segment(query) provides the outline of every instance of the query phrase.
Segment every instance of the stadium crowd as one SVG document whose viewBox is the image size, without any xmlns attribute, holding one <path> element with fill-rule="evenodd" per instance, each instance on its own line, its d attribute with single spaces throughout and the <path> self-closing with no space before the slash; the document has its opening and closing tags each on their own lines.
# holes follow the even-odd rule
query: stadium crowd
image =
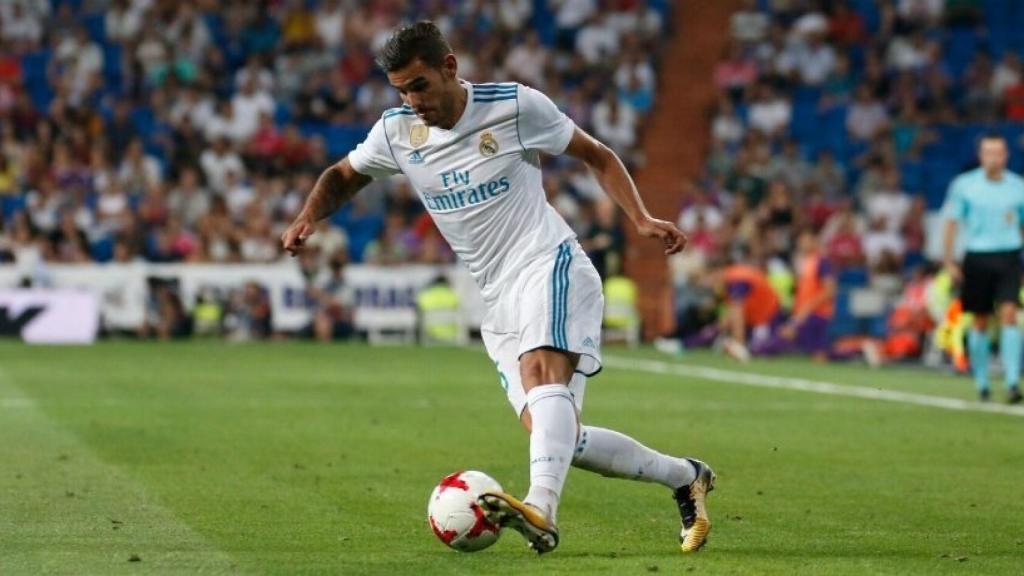
<svg viewBox="0 0 1024 576">
<path fill-rule="evenodd" d="M 644 161 L 635 147 L 655 90 L 654 59 L 664 34 L 667 4 L 637 0 L 512 0 L 505 2 L 350 0 L 177 1 L 173 0 L 10 0 L 0 7 L 0 263 L 144 261 L 158 262 L 270 262 L 283 257 L 277 238 L 301 205 L 317 174 L 359 142 L 383 110 L 401 101 L 374 64 L 373 53 L 397 24 L 429 16 L 441 26 L 459 57 L 460 75 L 471 81 L 518 80 L 547 92 L 575 121 L 615 148 L 633 166 Z M 320 269 L 338 260 L 384 264 L 449 262 L 454 258 L 407 183 L 398 178 L 371 186 L 316 235 Z M 604 268 L 619 266 L 623 237 L 594 180 L 577 166 L 553 161 L 544 186 Z"/>
<path fill-rule="evenodd" d="M 930 330 L 943 322 L 952 295 L 948 280 L 936 275 L 925 256 L 928 212 L 942 206 L 950 180 L 959 172 L 975 165 L 975 147 L 980 134 L 1000 133 L 1011 147 L 1011 169 L 1022 167 L 1021 99 L 1024 87 L 1020 56 L 1024 43 L 1013 31 L 1024 19 L 1024 6 L 1017 2 L 941 0 L 836 0 L 832 1 L 748 0 L 730 21 L 731 41 L 714 69 L 713 80 L 720 94 L 710 116 L 711 148 L 703 175 L 682 182 L 680 224 L 691 237 L 691 250 L 673 263 L 680 337 L 696 346 L 716 339 L 734 356 L 799 349 L 823 359 L 867 351 L 872 360 L 913 356 L 926 349 Z M 764 329 L 746 342 L 747 334 L 756 324 Z"/>
</svg>

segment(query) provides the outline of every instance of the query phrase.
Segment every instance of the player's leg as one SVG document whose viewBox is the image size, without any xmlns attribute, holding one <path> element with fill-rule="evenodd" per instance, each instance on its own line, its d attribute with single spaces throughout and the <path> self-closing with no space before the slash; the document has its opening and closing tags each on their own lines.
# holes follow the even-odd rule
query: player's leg
<svg viewBox="0 0 1024 576">
<path fill-rule="evenodd" d="M 983 400 L 987 400 L 990 395 L 990 387 L 989 368 L 991 344 L 988 334 L 988 316 L 980 313 L 975 315 L 968 337 L 968 351 L 970 364 L 979 397 Z"/>
<path fill-rule="evenodd" d="M 974 315 L 974 320 L 968 335 L 968 354 L 976 387 L 981 400 L 987 400 L 990 395 L 989 364 L 991 343 L 988 334 L 988 317 L 991 313 L 993 303 L 996 297 L 995 284 L 991 268 L 985 260 L 986 254 L 968 253 L 964 260 L 963 271 L 963 283 L 961 297 L 964 311 Z"/>
<path fill-rule="evenodd" d="M 578 425 L 577 413 L 573 395 L 567 385 L 571 378 L 578 358 L 572 354 L 548 348 L 539 348 L 523 354 L 518 360 L 518 375 L 513 383 L 520 391 L 508 395 L 514 407 L 520 411 L 520 418 L 530 434 L 530 487 L 526 497 L 521 501 L 510 494 L 497 492 L 481 495 L 480 502 L 493 522 L 520 532 L 537 552 L 543 553 L 556 548 L 559 538 L 556 524 L 557 508 L 576 444 Z"/>
<path fill-rule="evenodd" d="M 751 355 L 746 343 L 746 333 L 747 327 L 745 321 L 742 304 L 734 302 L 727 304 L 722 320 L 723 334 L 722 349 L 726 354 L 743 363 L 749 362 Z"/>
<path fill-rule="evenodd" d="M 1021 373 L 1022 338 L 1017 319 L 1018 308 L 1017 303 L 1020 297 L 1021 279 L 1018 253 L 1012 252 L 1002 257 L 1003 263 L 999 267 L 999 275 L 996 287 L 996 300 L 998 307 L 997 311 L 1001 327 L 1000 332 L 1000 357 L 1004 372 L 1008 402 L 1019 403 L 1022 399 L 1019 386 Z"/>
<path fill-rule="evenodd" d="M 696 469 L 691 459 L 675 457 L 661 453 L 622 433 L 613 430 L 579 423 L 572 466 L 608 477 L 657 483 L 674 490 L 692 483 L 696 476 Z M 575 404 L 578 418 L 582 408 L 582 401 L 587 378 L 579 372 L 573 374 L 568 387 Z M 532 428 L 532 417 L 528 407 L 520 415 L 521 422 L 529 433 Z"/>
<path fill-rule="evenodd" d="M 648 447 L 630 436 L 614 430 L 590 425 L 581 425 L 572 466 L 609 477 L 661 484 L 670 489 L 677 504 L 681 519 L 680 543 L 683 550 L 688 552 L 700 549 L 706 541 L 711 526 L 705 506 L 705 496 L 714 486 L 714 473 L 707 465 L 696 459 L 668 455 Z M 587 377 L 577 371 L 571 380 L 569 388 L 577 402 L 577 409 L 581 412 Z"/>
<path fill-rule="evenodd" d="M 560 497 L 576 445 L 578 422 L 572 395 L 568 385 L 575 369 L 594 374 L 600 367 L 599 349 L 603 302 L 601 280 L 576 240 L 569 240 L 521 270 L 507 301 L 513 301 L 514 314 L 509 314 L 519 338 L 519 377 L 525 396 L 525 409 L 529 412 L 531 487 L 523 503 L 506 494 L 484 494 L 479 501 L 501 525 L 518 529 L 538 552 L 547 552 L 557 545 L 558 534 L 554 524 Z M 586 330 L 580 330 L 580 321 L 586 324 Z"/>
<path fill-rule="evenodd" d="M 575 448 L 578 426 L 576 410 L 568 385 L 573 373 L 577 359 L 562 351 L 543 348 L 526 353 L 520 359 L 520 373 L 527 400 L 527 405 L 531 420 L 530 443 L 530 488 L 525 501 L 541 510 L 553 523 L 556 517 L 558 504 Z"/>
</svg>

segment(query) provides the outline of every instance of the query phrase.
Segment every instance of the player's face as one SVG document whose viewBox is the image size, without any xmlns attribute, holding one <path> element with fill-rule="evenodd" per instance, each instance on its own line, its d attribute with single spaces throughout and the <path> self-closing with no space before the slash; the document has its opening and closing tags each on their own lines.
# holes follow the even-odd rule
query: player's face
<svg viewBox="0 0 1024 576">
<path fill-rule="evenodd" d="M 979 161 L 985 172 L 992 175 L 999 175 L 1005 169 L 1008 159 L 1008 152 L 1006 142 L 999 138 L 987 138 L 982 140 L 979 149 Z"/>
<path fill-rule="evenodd" d="M 457 68 L 455 57 L 449 54 L 440 68 L 432 68 L 416 58 L 405 67 L 387 74 L 389 81 L 399 92 L 404 103 L 409 104 L 426 125 L 450 128 L 455 122 L 457 91 L 460 87 L 457 78 Z"/>
</svg>

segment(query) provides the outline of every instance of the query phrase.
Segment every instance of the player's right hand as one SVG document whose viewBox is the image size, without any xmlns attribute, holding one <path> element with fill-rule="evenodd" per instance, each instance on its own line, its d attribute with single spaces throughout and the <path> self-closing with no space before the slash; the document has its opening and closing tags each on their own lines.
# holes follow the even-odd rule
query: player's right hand
<svg viewBox="0 0 1024 576">
<path fill-rule="evenodd" d="M 303 246 L 306 239 L 310 237 L 315 231 L 315 224 L 300 215 L 281 236 L 282 243 L 285 250 L 292 256 L 296 256 Z"/>
<path fill-rule="evenodd" d="M 685 234 L 676 227 L 673 223 L 653 218 L 648 218 L 637 225 L 638 233 L 642 236 L 652 238 L 657 238 L 661 240 L 665 249 L 664 254 L 671 255 L 680 252 L 684 249 L 687 243 L 687 238 Z"/>
</svg>

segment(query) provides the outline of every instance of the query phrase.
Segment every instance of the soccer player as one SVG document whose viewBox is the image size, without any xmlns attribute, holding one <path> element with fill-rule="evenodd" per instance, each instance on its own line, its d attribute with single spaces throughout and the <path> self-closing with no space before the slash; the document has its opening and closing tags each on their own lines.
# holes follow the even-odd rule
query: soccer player
<svg viewBox="0 0 1024 576">
<path fill-rule="evenodd" d="M 961 174 L 950 184 L 945 205 L 944 254 L 945 267 L 953 279 L 962 284 L 961 297 L 964 311 L 974 314 L 974 322 L 968 336 L 968 354 L 979 396 L 982 401 L 990 400 L 988 320 L 995 306 L 1001 324 L 1000 339 L 1000 355 L 1004 371 L 1008 402 L 1015 404 L 1022 400 L 1019 384 L 1021 369 L 1022 343 L 1017 314 L 1021 285 L 1021 256 L 1022 240 L 1021 227 L 1024 220 L 1024 179 L 1006 169 L 1009 149 L 1005 137 L 995 134 L 982 137 L 978 146 L 979 168 Z M 962 267 L 955 262 L 954 255 L 957 232 L 962 227 L 966 236 L 966 253 Z"/>
<path fill-rule="evenodd" d="M 523 502 L 503 492 L 482 495 L 479 502 L 493 522 L 519 531 L 539 554 L 558 546 L 557 507 L 570 464 L 608 476 L 660 483 L 672 490 L 682 518 L 681 550 L 696 551 L 705 543 L 710 526 L 704 499 L 713 486 L 714 472 L 700 460 L 663 455 L 618 432 L 579 423 L 586 379 L 601 370 L 600 343 L 603 301 L 601 280 L 567 224 L 546 201 L 540 171 L 540 154 L 567 154 L 585 162 L 605 190 L 622 208 L 643 236 L 661 240 L 667 255 L 682 251 L 687 239 L 673 224 L 653 218 L 644 207 L 632 180 L 615 153 L 577 127 L 543 93 L 516 83 L 471 84 L 458 77 L 458 61 L 436 25 L 427 20 L 396 30 L 376 58 L 405 105 L 385 111 L 362 144 L 321 174 L 297 219 L 281 237 L 285 248 L 294 254 L 313 231 L 317 222 L 331 214 L 373 179 L 404 173 L 441 231 L 476 280 L 488 309 L 481 329 L 486 349 L 497 367 L 509 401 L 530 434 L 530 488 Z"/>
</svg>

